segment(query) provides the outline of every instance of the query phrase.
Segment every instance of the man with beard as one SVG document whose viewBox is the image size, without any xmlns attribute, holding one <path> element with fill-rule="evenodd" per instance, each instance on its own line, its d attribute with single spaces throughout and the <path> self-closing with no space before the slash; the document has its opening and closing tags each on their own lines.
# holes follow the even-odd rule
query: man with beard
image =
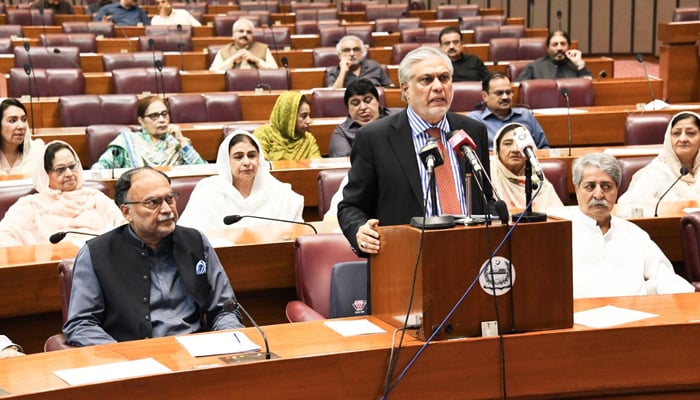
<svg viewBox="0 0 700 400">
<path fill-rule="evenodd" d="M 225 272 L 213 248 L 206 237 L 197 230 L 176 225 L 178 217 L 176 205 L 177 193 L 173 192 L 167 175 L 149 167 L 127 170 L 114 185 L 114 198 L 128 223 L 88 241 L 77 254 L 73 271 L 73 281 L 67 320 L 62 329 L 69 344 L 77 346 L 85 346 L 148 338 L 243 327 L 238 314 L 224 311 L 222 303 L 235 297 Z"/>
<path fill-rule="evenodd" d="M 488 71 L 483 62 L 480 58 L 474 55 L 467 54 L 463 54 L 462 49 L 462 34 L 458 27 L 448 26 L 441 30 L 439 34 L 439 41 L 441 50 L 449 57 L 452 62 L 454 70 L 452 78 L 453 82 L 468 81 L 481 81 L 488 75 Z"/>
<path fill-rule="evenodd" d="M 503 74 L 499 72 L 495 72 L 488 75 L 482 82 L 482 102 L 486 107 L 482 110 L 475 110 L 467 114 L 468 116 L 484 123 L 487 127 L 489 144 L 489 149 L 493 149 L 493 141 L 496 134 L 503 126 L 513 123 L 518 123 L 525 126 L 531 133 L 534 140 L 538 148 L 548 148 L 549 144 L 542 128 L 530 110 L 526 108 L 518 107 L 512 107 L 512 99 L 513 93 L 510 80 Z"/>
<path fill-rule="evenodd" d="M 216 55 L 209 69 L 211 71 L 224 72 L 227 70 L 235 68 L 248 69 L 277 69 L 278 67 L 274 58 L 269 48 L 266 44 L 253 41 L 254 24 L 249 20 L 244 18 L 240 18 L 233 24 L 233 42 L 221 48 Z"/>
<path fill-rule="evenodd" d="M 581 50 L 569 49 L 570 41 L 568 33 L 558 30 L 550 33 L 546 39 L 548 55 L 533 61 L 525 67 L 515 81 L 520 81 L 534 79 L 553 79 L 583 77 L 591 78 L 591 73 L 586 67 L 585 61 L 583 60 Z"/>
<path fill-rule="evenodd" d="M 371 60 L 365 58 L 367 54 L 367 49 L 362 41 L 359 37 L 353 35 L 349 35 L 340 39 L 336 47 L 339 60 L 338 66 L 329 68 L 326 73 L 326 86 L 336 89 L 347 87 L 350 83 L 363 78 L 369 80 L 376 86 L 381 86 L 388 87 L 393 85 L 387 73 L 378 62 Z"/>
<path fill-rule="evenodd" d="M 611 214 L 616 201 L 621 177 L 621 172 L 618 162 L 613 156 L 601 153 L 590 153 L 576 160 L 572 166 L 573 181 L 579 206 L 566 209 L 569 215 L 560 215 L 571 219 L 572 229 L 573 292 L 574 298 L 624 296 L 694 292 L 694 287 L 675 273 L 672 264 L 644 230 L 635 224 Z"/>
</svg>

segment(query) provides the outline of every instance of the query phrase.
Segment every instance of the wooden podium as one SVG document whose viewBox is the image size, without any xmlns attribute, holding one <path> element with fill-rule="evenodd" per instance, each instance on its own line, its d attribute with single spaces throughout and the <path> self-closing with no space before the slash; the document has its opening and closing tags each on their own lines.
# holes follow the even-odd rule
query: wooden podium
<svg viewBox="0 0 700 400">
<path fill-rule="evenodd" d="M 573 327 L 573 300 L 571 222 L 550 217 L 546 222 L 522 224 L 515 228 L 510 240 L 498 252 L 493 262 L 494 274 L 484 273 L 434 340 L 481 336 L 481 322 L 496 320 L 493 281 L 496 287 L 499 318 L 499 331 L 505 334 L 526 331 L 566 328 Z M 488 260 L 490 254 L 502 240 L 508 228 L 496 222 L 493 226 L 462 226 L 439 230 L 425 230 L 422 246 L 422 256 L 418 262 L 415 292 L 408 325 L 420 325 L 415 332 L 417 338 L 426 340 L 463 294 Z M 370 257 L 372 314 L 397 328 L 403 326 L 409 300 L 416 259 L 421 241 L 421 230 L 407 225 L 380 227 L 382 246 L 380 254 Z M 512 270 L 509 265 L 508 259 L 512 260 Z M 511 283 L 510 270 L 514 278 Z"/>
</svg>

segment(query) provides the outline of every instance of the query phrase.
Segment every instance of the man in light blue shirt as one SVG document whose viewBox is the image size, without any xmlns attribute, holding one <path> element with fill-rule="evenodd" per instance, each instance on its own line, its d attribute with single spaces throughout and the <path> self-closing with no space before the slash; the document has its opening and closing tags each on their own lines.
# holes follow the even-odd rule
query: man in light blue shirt
<svg viewBox="0 0 700 400">
<path fill-rule="evenodd" d="M 135 0 L 121 0 L 117 3 L 114 3 L 103 6 L 94 16 L 94 21 L 98 21 L 113 22 L 115 26 L 121 25 L 132 26 L 136 26 L 140 24 L 144 26 L 149 25 L 150 21 L 144 10 L 138 7 Z"/>
<path fill-rule="evenodd" d="M 486 125 L 488 133 L 489 149 L 493 150 L 493 139 L 501 127 L 511 123 L 519 123 L 528 128 L 538 148 L 548 148 L 549 144 L 542 128 L 529 109 L 521 107 L 512 107 L 512 97 L 513 93 L 510 80 L 503 74 L 499 72 L 495 72 L 488 75 L 482 82 L 482 97 L 485 108 L 482 110 L 476 110 L 466 114 L 472 118 L 481 121 Z"/>
</svg>

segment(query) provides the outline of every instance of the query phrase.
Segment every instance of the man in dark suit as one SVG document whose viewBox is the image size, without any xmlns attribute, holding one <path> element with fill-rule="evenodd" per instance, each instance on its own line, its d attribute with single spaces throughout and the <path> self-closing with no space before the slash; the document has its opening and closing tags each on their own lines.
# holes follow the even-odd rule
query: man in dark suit
<svg viewBox="0 0 700 400">
<path fill-rule="evenodd" d="M 485 126 L 479 122 L 458 114 L 448 112 L 453 98 L 452 78 L 453 68 L 450 59 L 438 49 L 425 46 L 406 54 L 399 67 L 399 78 L 402 96 L 409 106 L 404 110 L 366 125 L 359 130 L 352 148 L 351 161 L 352 165 L 339 207 L 338 216 L 342 230 L 356 252 L 365 256 L 378 253 L 381 243 L 377 225 L 393 225 L 409 223 L 411 217 L 424 215 L 424 203 L 428 190 L 426 170 L 417 154 L 429 139 L 428 128 L 439 128 L 441 140 L 447 149 L 443 155 L 446 160 L 442 168 L 455 167 L 451 170 L 462 215 L 467 213 L 464 186 L 466 162 L 451 149 L 444 136 L 447 132 L 462 129 L 471 136 L 477 147 L 476 152 L 488 174 L 488 140 Z M 472 178 L 472 213 L 484 213 L 483 198 Z M 444 211 L 448 200 L 439 198 L 440 214 L 453 213 Z M 486 197 L 491 199 L 491 188 L 486 186 Z M 427 216 L 433 215 L 429 202 Z"/>
</svg>

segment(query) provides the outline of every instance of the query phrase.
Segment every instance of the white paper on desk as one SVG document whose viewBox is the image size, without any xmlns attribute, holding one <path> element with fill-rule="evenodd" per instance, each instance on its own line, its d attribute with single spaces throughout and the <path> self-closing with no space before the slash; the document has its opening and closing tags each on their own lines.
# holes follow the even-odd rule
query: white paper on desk
<svg viewBox="0 0 700 400">
<path fill-rule="evenodd" d="M 176 336 L 175 339 L 194 357 L 240 353 L 256 351 L 260 351 L 260 346 L 254 343 L 243 333 L 239 331 L 228 331 L 218 333 Z"/>
<path fill-rule="evenodd" d="M 658 316 L 658 315 L 635 310 L 626 309 L 609 305 L 597 308 L 574 313 L 574 323 L 594 328 L 605 328 L 641 320 Z"/>
<path fill-rule="evenodd" d="M 323 322 L 325 325 L 345 337 L 352 336 L 371 334 L 385 333 L 386 331 L 366 319 L 362 319 L 358 320 L 332 321 Z"/>
<path fill-rule="evenodd" d="M 171 370 L 152 358 L 146 358 L 144 359 L 112 363 L 88 367 L 77 368 L 54 371 L 54 374 L 70 385 L 77 385 L 95 383 L 134 377 L 150 375 L 170 372 Z"/>
<path fill-rule="evenodd" d="M 696 212 L 700 211 L 700 208 L 696 208 L 686 207 L 688 208 L 683 208 L 682 211 L 687 214 Z"/>
</svg>

